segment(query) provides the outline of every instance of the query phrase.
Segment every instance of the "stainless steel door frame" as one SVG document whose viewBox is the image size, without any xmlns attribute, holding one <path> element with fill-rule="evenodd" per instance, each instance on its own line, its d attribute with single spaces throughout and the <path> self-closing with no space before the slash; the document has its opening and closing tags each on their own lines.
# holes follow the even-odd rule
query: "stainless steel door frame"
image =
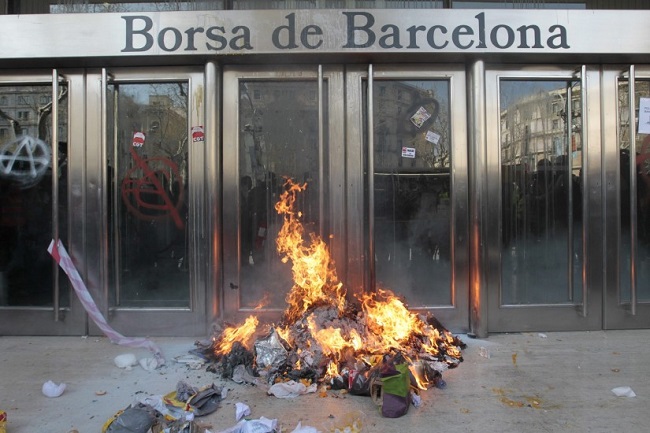
<svg viewBox="0 0 650 433">
<path fill-rule="evenodd" d="M 603 67 L 602 77 L 603 123 L 603 170 L 604 222 L 605 254 L 604 267 L 605 283 L 603 328 L 608 329 L 650 328 L 650 304 L 647 297 L 647 247 L 640 242 L 640 234 L 644 220 L 642 215 L 644 202 L 640 202 L 641 176 L 647 174 L 647 166 L 638 163 L 637 159 L 644 158 L 649 150 L 642 147 L 644 142 L 639 140 L 638 123 L 642 121 L 636 96 L 649 98 L 647 83 L 650 79 L 650 65 L 609 65 Z M 628 155 L 638 155 L 626 161 L 623 157 L 623 148 L 628 150 Z M 630 77 L 633 77 L 633 92 L 629 92 Z M 626 108 L 633 104 L 635 108 L 631 115 Z M 638 255 L 639 250 L 645 254 Z"/>
<path fill-rule="evenodd" d="M 86 203 L 83 222 L 86 251 L 84 264 L 90 278 L 89 288 L 98 306 L 112 327 L 126 335 L 181 336 L 205 335 L 208 325 L 206 317 L 214 309 L 216 294 L 209 282 L 214 280 L 213 261 L 212 241 L 216 224 L 207 220 L 215 217 L 207 207 L 205 199 L 209 173 L 214 173 L 216 164 L 214 148 L 218 147 L 218 131 L 207 129 L 194 140 L 192 133 L 195 127 L 215 126 L 215 122 L 205 120 L 215 118 L 219 106 L 205 107 L 206 94 L 218 95 L 215 77 L 206 80 L 205 74 L 216 75 L 214 68 L 169 67 L 165 68 L 115 68 L 88 71 L 86 95 L 88 113 L 85 167 Z M 189 296 L 187 306 L 177 307 L 148 306 L 134 307 L 114 305 L 113 295 L 116 270 L 113 264 L 116 252 L 111 250 L 111 233 L 115 233 L 109 225 L 111 208 L 120 200 L 116 192 L 110 193 L 111 176 L 107 166 L 109 148 L 114 145 L 107 137 L 117 126 L 108 122 L 109 116 L 108 86 L 153 85 L 178 82 L 187 83 L 187 126 L 188 172 L 186 205 L 189 211 L 186 226 L 189 258 L 183 257 L 189 269 Z M 89 331 L 94 334 L 102 332 L 92 323 Z M 206 89 L 208 81 L 214 88 Z"/>
<path fill-rule="evenodd" d="M 487 139 L 487 198 L 485 202 L 489 204 L 484 211 L 484 229 L 487 252 L 488 328 L 490 332 L 498 332 L 544 330 L 548 331 L 601 329 L 602 323 L 602 304 L 603 282 L 602 263 L 603 241 L 601 225 L 603 211 L 601 189 L 600 71 L 597 67 L 576 65 L 575 67 L 519 66 L 487 67 L 485 75 L 486 85 Z M 500 82 L 502 80 L 553 80 L 580 81 L 582 106 L 580 110 L 584 116 L 582 126 L 583 153 L 582 160 L 582 226 L 581 233 L 584 261 L 575 272 L 582 276 L 582 296 L 570 302 L 547 304 L 527 304 L 507 305 L 503 303 L 501 238 L 502 234 L 501 209 L 501 115 L 499 102 Z"/>
<path fill-rule="evenodd" d="M 20 71 L 3 71 L 0 75 L 0 86 L 43 85 L 53 85 L 52 98 L 54 109 L 59 104 L 67 104 L 68 119 L 57 119 L 67 124 L 67 169 L 65 174 L 58 171 L 58 164 L 53 164 L 52 176 L 57 175 L 65 176 L 68 185 L 66 197 L 52 196 L 52 207 L 60 200 L 66 202 L 68 207 L 68 219 L 61 217 L 55 207 L 51 212 L 53 224 L 52 237 L 64 234 L 62 240 L 67 247 L 73 245 L 80 247 L 76 233 L 70 229 L 74 223 L 74 217 L 81 204 L 76 186 L 80 186 L 77 175 L 82 167 L 78 164 L 82 159 L 85 115 L 84 106 L 85 76 L 82 70 L 62 70 Z M 71 287 L 67 282 L 67 277 L 52 260 L 53 271 L 56 281 L 52 281 L 52 292 L 54 297 L 52 306 L 42 307 L 15 306 L 11 307 L 0 307 L 0 335 L 82 335 L 87 332 L 86 313 Z M 52 137 L 57 143 L 48 143 L 53 148 L 53 155 L 63 151 L 58 146 L 58 128 L 53 128 Z M 67 90 L 67 98 L 63 101 L 58 101 L 57 92 L 63 85 Z M 60 305 L 60 297 L 65 294 L 70 301 L 66 307 Z M 55 189 L 60 178 L 52 180 Z M 48 245 L 42 245 L 43 251 L 47 250 Z M 56 113 L 51 119 L 57 120 Z"/>
</svg>

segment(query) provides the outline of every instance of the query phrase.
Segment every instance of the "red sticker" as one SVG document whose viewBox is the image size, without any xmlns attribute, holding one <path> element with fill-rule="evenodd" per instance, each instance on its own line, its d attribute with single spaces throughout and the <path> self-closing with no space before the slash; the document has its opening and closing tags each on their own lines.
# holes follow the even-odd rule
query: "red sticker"
<svg viewBox="0 0 650 433">
<path fill-rule="evenodd" d="M 192 137 L 192 141 L 195 142 L 203 142 L 204 140 L 204 131 L 203 126 L 195 126 L 191 128 Z"/>
<path fill-rule="evenodd" d="M 137 147 L 142 147 L 144 143 L 145 139 L 145 134 L 142 132 L 135 132 L 133 138 L 132 146 Z"/>
</svg>

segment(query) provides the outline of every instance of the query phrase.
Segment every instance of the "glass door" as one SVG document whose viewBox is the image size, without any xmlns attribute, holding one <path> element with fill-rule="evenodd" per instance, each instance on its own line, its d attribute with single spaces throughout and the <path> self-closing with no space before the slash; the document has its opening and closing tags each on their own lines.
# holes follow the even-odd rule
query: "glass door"
<svg viewBox="0 0 650 433">
<path fill-rule="evenodd" d="M 411 309 L 432 313 L 452 330 L 467 330 L 467 175 L 464 73 L 462 68 L 440 69 L 429 67 L 344 67 L 317 65 L 291 68 L 232 67 L 224 70 L 224 179 L 224 317 L 237 321 L 255 310 L 255 314 L 279 318 L 287 305 L 287 296 L 295 283 L 296 273 L 285 252 L 279 253 L 277 239 L 282 236 L 284 218 L 276 206 L 287 189 L 286 179 L 307 187 L 296 196 L 295 208 L 299 215 L 306 245 L 316 237 L 326 244 L 335 275 L 348 297 L 370 291 L 389 290 L 401 297 Z"/>
<path fill-rule="evenodd" d="M 107 269 L 103 276 L 106 290 L 98 293 L 103 310 L 114 329 L 129 335 L 203 335 L 206 328 L 208 261 L 200 259 L 207 254 L 209 242 L 199 242 L 200 236 L 208 231 L 204 225 L 206 209 L 204 199 L 207 146 L 217 144 L 206 139 L 204 128 L 204 72 L 184 69 L 121 69 L 103 70 L 98 78 L 103 84 L 103 90 L 93 101 L 101 105 L 102 112 L 100 153 L 92 156 L 102 163 L 97 181 L 106 183 L 96 210 L 98 229 L 106 233 L 107 243 L 99 248 L 107 253 L 98 258 L 98 270 Z"/>
<path fill-rule="evenodd" d="M 603 98 L 605 146 L 603 159 L 607 186 L 605 191 L 606 245 L 606 286 L 604 316 L 604 329 L 645 328 L 650 326 L 650 258 L 650 68 L 646 65 L 627 65 L 616 67 L 609 67 L 603 71 Z"/>
<path fill-rule="evenodd" d="M 534 330 L 561 330 L 601 328 L 602 277 L 598 273 L 603 237 L 589 231 L 601 229 L 584 215 L 599 215 L 600 196 L 591 191 L 598 191 L 600 170 L 598 74 L 584 67 L 570 70 L 521 68 L 517 70 L 489 70 L 486 75 L 488 126 L 488 207 L 485 211 L 488 236 L 488 269 L 497 271 L 488 274 L 488 327 L 491 332 Z"/>
<path fill-rule="evenodd" d="M 78 133 L 83 120 L 83 105 L 71 105 L 71 94 L 76 98 L 83 89 L 83 76 L 77 72 L 52 70 L 41 73 L 21 71 L 0 74 L 0 335 L 81 335 L 86 332 L 85 315 L 65 276 L 46 250 L 53 239 L 59 239 L 67 246 L 71 239 L 69 227 L 72 171 L 77 168 L 70 161 L 80 151 L 79 144 L 83 142 Z"/>
<path fill-rule="evenodd" d="M 343 148 L 342 119 L 333 119 L 342 111 L 341 68 L 324 68 L 317 66 L 306 68 L 264 68 L 248 67 L 226 68 L 224 72 L 224 144 L 223 156 L 224 196 L 223 220 L 224 224 L 224 316 L 229 319 L 257 310 L 257 314 L 278 318 L 286 308 L 288 295 L 294 284 L 290 250 L 280 251 L 277 243 L 287 215 L 275 207 L 291 184 L 303 186 L 295 196 L 296 226 L 291 228 L 304 234 L 305 244 L 295 247 L 306 252 L 314 239 L 329 243 L 327 254 L 334 263 L 342 251 L 333 246 L 340 241 L 335 237 L 337 223 L 331 212 L 343 198 L 339 193 L 329 194 L 333 184 L 339 183 L 333 190 L 341 190 L 344 171 L 340 152 Z M 342 276 L 333 274 L 330 278 L 338 280 Z"/>
</svg>

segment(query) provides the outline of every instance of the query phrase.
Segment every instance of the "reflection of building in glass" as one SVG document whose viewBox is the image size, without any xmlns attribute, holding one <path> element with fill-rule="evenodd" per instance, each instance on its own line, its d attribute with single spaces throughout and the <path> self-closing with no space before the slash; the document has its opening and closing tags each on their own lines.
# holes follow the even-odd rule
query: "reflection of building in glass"
<svg viewBox="0 0 650 433">
<path fill-rule="evenodd" d="M 618 91 L 619 120 L 619 149 L 630 149 L 630 127 L 629 104 L 629 84 L 625 81 L 619 82 Z M 635 106 L 638 107 L 640 98 L 650 96 L 650 81 L 638 80 L 635 83 Z M 644 150 L 644 141 L 647 135 L 635 133 L 636 143 L 636 149 L 637 153 L 649 153 L 650 149 Z M 636 112 L 634 130 L 638 132 L 638 122 L 640 121 L 638 113 L 638 108 L 634 108 Z"/>
<path fill-rule="evenodd" d="M 44 124 L 39 125 L 43 118 L 44 111 L 50 106 L 52 98 L 51 88 L 48 86 L 4 86 L 0 88 L 0 143 L 12 140 L 17 136 L 26 135 L 37 137 L 49 142 L 50 132 L 48 128 Z"/>
<path fill-rule="evenodd" d="M 571 92 L 571 131 L 568 131 L 567 112 L 567 88 L 564 88 L 523 98 L 501 111 L 501 133 L 502 165 L 522 165 L 532 170 L 542 161 L 548 161 L 555 164 L 566 160 L 566 155 L 571 155 L 572 167 L 575 175 L 579 171 L 582 165 L 582 124 L 581 115 L 580 92 L 574 88 Z"/>
<path fill-rule="evenodd" d="M 568 130 L 567 113 L 567 88 L 538 93 L 518 100 L 501 111 L 501 133 L 502 165 L 520 165 L 532 170 L 542 161 L 547 161 L 553 164 L 562 163 L 566 166 L 566 156 L 569 155 L 575 175 L 580 170 L 582 163 L 581 107 L 579 90 L 573 89 L 571 93 L 571 101 L 570 108 L 571 114 L 570 131 Z"/>
</svg>

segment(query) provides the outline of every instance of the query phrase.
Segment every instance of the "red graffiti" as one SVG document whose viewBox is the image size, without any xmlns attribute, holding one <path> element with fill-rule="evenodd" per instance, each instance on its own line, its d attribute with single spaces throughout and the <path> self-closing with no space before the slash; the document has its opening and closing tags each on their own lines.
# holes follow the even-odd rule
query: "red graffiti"
<svg viewBox="0 0 650 433">
<path fill-rule="evenodd" d="M 144 159 L 139 156 L 131 146 L 130 150 L 136 165 L 128 171 L 123 179 L 121 189 L 123 202 L 131 213 L 141 219 L 150 221 L 164 219 L 170 216 L 179 229 L 184 229 L 184 223 L 179 211 L 184 203 L 184 188 L 177 164 L 167 158 L 155 157 Z M 165 184 L 169 185 L 173 182 L 177 183 L 178 194 L 176 198 L 172 197 L 163 184 L 163 179 Z M 140 169 L 142 177 L 136 177 Z M 161 166 L 154 170 L 151 166 Z"/>
</svg>

